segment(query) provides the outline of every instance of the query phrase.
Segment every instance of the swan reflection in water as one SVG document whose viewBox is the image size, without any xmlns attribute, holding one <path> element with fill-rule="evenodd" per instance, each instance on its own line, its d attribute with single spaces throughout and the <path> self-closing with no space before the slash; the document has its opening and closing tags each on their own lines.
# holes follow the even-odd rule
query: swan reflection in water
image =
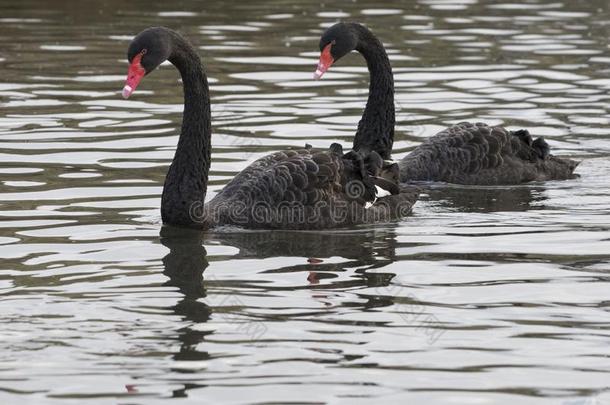
<svg viewBox="0 0 610 405">
<path fill-rule="evenodd" d="M 545 208 L 544 203 L 549 198 L 545 194 L 546 187 L 539 185 L 500 186 L 494 187 L 466 186 L 442 183 L 435 183 L 422 186 L 422 193 L 420 200 L 429 201 L 445 211 L 456 211 L 464 213 L 473 212 L 489 213 L 494 212 L 521 212 Z"/>
<path fill-rule="evenodd" d="M 419 302 L 414 297 L 394 294 L 394 287 L 402 288 L 391 283 L 397 274 L 378 270 L 397 260 L 397 249 L 406 247 L 407 243 L 398 241 L 396 229 L 399 224 L 393 223 L 371 228 L 359 228 L 327 232 L 277 231 L 252 231 L 233 229 L 215 233 L 163 225 L 160 234 L 160 241 L 170 252 L 163 258 L 164 274 L 169 279 L 163 285 L 177 287 L 183 296 L 171 309 L 172 313 L 183 318 L 188 324 L 178 331 L 179 351 L 172 356 L 175 361 L 207 361 L 213 357 L 205 349 L 205 342 L 214 330 L 200 330 L 200 325 L 206 323 L 214 316 L 227 323 L 233 323 L 244 344 L 265 338 L 266 323 L 276 321 L 272 315 L 263 315 L 258 322 L 252 318 L 252 314 L 241 314 L 242 309 L 248 308 L 240 298 L 240 292 L 260 288 L 260 284 L 253 280 L 232 280 L 228 282 L 218 277 L 203 277 L 209 265 L 205 245 L 231 246 L 239 250 L 229 259 L 239 267 L 239 259 L 266 259 L 280 256 L 302 258 L 302 261 L 269 270 L 263 270 L 258 274 L 303 273 L 302 284 L 285 287 L 264 286 L 266 291 L 307 289 L 312 291 L 312 297 L 324 303 L 327 291 L 369 287 L 376 295 L 358 294 L 359 300 L 342 304 L 361 309 L 399 305 L 407 318 L 410 312 L 426 311 L 426 303 Z M 458 186 L 437 184 L 426 191 L 426 198 L 446 210 L 493 212 L 497 210 L 508 211 L 528 210 L 546 199 L 543 186 L 499 188 L 477 188 L 476 192 L 469 188 Z M 203 386 L 196 383 L 188 383 L 173 393 L 175 397 L 187 396 L 187 390 Z M 353 272 L 351 277 L 338 277 L 341 272 Z M 342 262 L 326 261 L 331 257 L 342 257 Z M 173 368 L 175 372 L 188 373 L 189 369 Z M 401 262 L 409 263 L 403 256 Z"/>
<path fill-rule="evenodd" d="M 380 228 L 357 229 L 322 233 L 295 231 L 254 231 L 234 230 L 212 233 L 163 225 L 161 232 L 161 243 L 171 251 L 163 258 L 164 273 L 169 279 L 165 285 L 178 287 L 185 299 L 176 307 L 184 307 L 190 301 L 194 301 L 207 296 L 205 284 L 216 285 L 221 282 L 217 280 L 204 280 L 203 273 L 209 265 L 204 244 L 210 243 L 236 247 L 239 251 L 230 260 L 249 259 L 253 258 L 260 259 L 282 256 L 299 257 L 303 258 L 303 262 L 271 270 L 266 270 L 261 273 L 281 273 L 304 272 L 306 280 L 309 276 L 308 272 L 315 271 L 321 279 L 334 278 L 333 273 L 341 272 L 356 268 L 357 279 L 332 284 L 331 288 L 343 288 L 351 286 L 387 286 L 393 275 L 369 274 L 365 271 L 383 267 L 395 260 L 396 241 L 394 224 Z M 340 263 L 324 263 L 325 258 L 340 257 L 348 260 Z M 249 287 L 245 284 L 234 283 L 231 287 Z M 295 288 L 324 288 L 324 286 L 305 286 Z"/>
<path fill-rule="evenodd" d="M 324 233 L 277 231 L 272 232 L 236 230 L 212 233 L 163 225 L 160 235 L 160 242 L 170 251 L 163 259 L 164 273 L 169 279 L 163 285 L 177 287 L 183 296 L 171 309 L 172 313 L 181 317 L 188 325 L 178 330 L 179 351 L 172 356 L 175 361 L 199 361 L 212 359 L 211 354 L 204 350 L 206 338 L 213 334 L 212 330 L 200 330 L 201 324 L 208 322 L 213 316 L 227 323 L 235 323 L 234 332 L 239 333 L 244 344 L 263 339 L 267 327 L 265 323 L 274 321 L 273 317 L 268 315 L 253 321 L 251 315 L 243 315 L 239 312 L 246 306 L 241 300 L 239 291 L 253 288 L 247 281 L 235 281 L 227 282 L 213 276 L 206 279 L 203 274 L 209 265 L 205 244 L 219 244 L 236 247 L 239 252 L 230 259 L 238 266 L 240 259 L 261 259 L 280 256 L 301 257 L 303 262 L 267 271 L 263 273 L 282 273 L 303 272 L 303 284 L 289 289 L 313 289 L 313 298 L 324 301 L 324 289 L 334 290 L 360 286 L 377 287 L 388 287 L 395 273 L 371 273 L 366 271 L 383 267 L 395 260 L 396 242 L 395 225 L 389 225 L 381 229 L 349 230 Z M 394 305 L 392 297 L 376 297 L 357 304 L 365 308 Z M 316 284 L 321 280 L 336 278 L 338 272 L 354 271 L 354 276 L 342 281 Z M 184 387 L 174 391 L 173 397 L 185 397 L 189 389 L 203 387 L 196 383 L 186 383 Z M 339 263 L 326 263 L 325 258 L 340 257 L 347 259 Z M 188 369 L 175 367 L 173 371 L 184 373 L 193 372 Z M 264 287 L 270 291 L 274 287 Z"/>
</svg>

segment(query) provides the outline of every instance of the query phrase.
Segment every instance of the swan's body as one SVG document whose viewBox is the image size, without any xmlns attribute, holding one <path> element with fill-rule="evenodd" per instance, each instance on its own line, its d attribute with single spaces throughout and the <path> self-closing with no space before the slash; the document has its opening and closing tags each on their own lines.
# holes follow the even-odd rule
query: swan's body
<svg viewBox="0 0 610 405">
<path fill-rule="evenodd" d="M 177 33 L 166 28 L 156 27 L 143 31 L 130 44 L 128 55 L 130 70 L 123 94 L 127 98 L 135 90 L 141 78 L 165 60 L 169 60 L 180 71 L 183 81 L 185 104 L 181 133 L 175 155 L 165 180 L 161 204 L 161 214 L 164 223 L 205 229 L 225 225 L 234 225 L 251 228 L 316 229 L 341 227 L 396 219 L 408 214 L 417 198 L 417 191 L 398 188 L 398 165 L 385 164 L 377 153 L 351 152 L 344 154 L 340 145 L 334 143 L 329 150 L 315 151 L 307 145 L 304 149 L 278 152 L 259 159 L 242 171 L 219 193 L 209 203 L 205 204 L 211 155 L 211 118 L 207 79 L 199 57 L 191 45 Z M 380 186 L 392 194 L 380 199 L 377 190 Z"/>
<path fill-rule="evenodd" d="M 534 140 L 526 130 L 510 131 L 501 127 L 491 127 L 485 124 L 459 123 L 427 139 L 399 162 L 401 182 L 424 181 L 437 181 L 462 184 L 483 185 L 497 185 L 516 184 L 533 181 L 570 179 L 576 177 L 573 172 L 579 162 L 553 156 L 547 143 L 541 138 Z M 338 23 L 326 30 L 320 41 L 321 57 L 314 78 L 319 78 L 334 62 L 352 50 L 356 50 L 362 54 L 367 62 L 370 75 L 369 99 L 358 127 L 353 150 L 375 151 L 385 158 L 389 158 L 394 137 L 394 110 L 392 74 L 391 67 L 382 44 L 366 27 L 356 23 Z"/>
<path fill-rule="evenodd" d="M 216 214 L 208 216 L 214 224 L 232 224 L 255 228 L 308 229 L 323 229 L 392 220 L 407 215 L 417 198 L 417 192 L 399 192 L 396 184 L 393 195 L 383 198 L 370 205 L 380 193 L 376 190 L 378 182 L 388 186 L 383 179 L 366 173 L 373 165 L 365 165 L 353 154 L 342 154 L 340 150 L 320 151 L 307 148 L 273 153 L 256 161 L 241 172 L 217 195 L 206 205 L 206 210 Z M 396 169 L 394 182 L 398 181 Z M 377 170 L 377 175 L 384 174 Z"/>
<path fill-rule="evenodd" d="M 399 162 L 401 182 L 420 181 L 439 181 L 458 184 L 481 185 L 500 185 L 517 184 L 534 181 L 557 180 L 569 179 L 575 177 L 573 172 L 579 162 L 550 155 L 549 145 L 541 138 L 533 139 L 526 130 L 511 131 L 499 126 L 491 127 L 483 123 L 474 123 L 463 122 L 448 128 L 438 134 L 427 139 Z"/>
</svg>

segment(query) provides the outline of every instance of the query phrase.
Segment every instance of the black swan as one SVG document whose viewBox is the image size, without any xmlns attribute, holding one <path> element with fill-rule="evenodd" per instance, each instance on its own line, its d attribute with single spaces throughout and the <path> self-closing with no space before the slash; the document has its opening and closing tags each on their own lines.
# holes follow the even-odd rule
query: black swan
<svg viewBox="0 0 610 405">
<path fill-rule="evenodd" d="M 204 204 L 207 188 L 211 156 L 211 117 L 208 84 L 201 60 L 192 46 L 178 32 L 162 27 L 153 27 L 143 31 L 134 38 L 128 48 L 129 71 L 123 93 L 125 99 L 130 96 L 144 76 L 168 59 L 179 71 L 183 80 L 184 106 L 182 127 L 176 151 L 165 180 L 161 203 L 161 214 L 163 222 L 168 224 L 206 229 L 223 225 L 234 225 L 250 228 L 317 229 L 340 227 L 398 219 L 408 214 L 418 195 L 417 189 L 398 188 L 399 170 L 397 164 L 388 164 L 376 153 L 357 153 L 352 151 L 344 154 L 340 144 L 332 144 L 329 150 L 317 151 L 307 145 L 302 149 L 277 152 L 259 159 L 239 173 L 209 202 Z"/>
<path fill-rule="evenodd" d="M 511 131 L 499 126 L 492 127 L 486 124 L 462 122 L 446 129 L 427 139 L 399 162 L 401 182 L 420 181 L 438 181 L 452 183 L 476 185 L 505 185 L 536 181 L 570 179 L 578 176 L 573 173 L 579 162 L 550 155 L 550 147 L 542 137 L 533 139 L 527 130 Z M 394 112 L 394 89 L 390 62 L 382 44 L 369 29 L 360 24 L 340 22 L 327 29 L 320 39 L 320 60 L 313 77 L 318 80 L 334 62 L 353 50 L 360 52 L 366 60 L 370 76 L 369 94 L 367 103 L 354 140 L 354 150 L 364 152 L 375 151 L 385 159 L 389 158 L 393 141 L 395 119 Z"/>
</svg>

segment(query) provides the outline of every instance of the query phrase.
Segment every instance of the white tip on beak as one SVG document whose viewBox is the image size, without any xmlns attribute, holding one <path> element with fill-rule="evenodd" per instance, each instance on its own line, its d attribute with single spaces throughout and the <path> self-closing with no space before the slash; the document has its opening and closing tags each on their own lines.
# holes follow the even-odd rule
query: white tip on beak
<svg viewBox="0 0 610 405">
<path fill-rule="evenodd" d="M 325 72 L 318 68 L 314 73 L 314 78 L 315 80 L 319 80 Z"/>
<path fill-rule="evenodd" d="M 380 198 L 392 195 L 390 194 L 392 193 L 388 190 L 386 190 L 376 185 L 375 184 L 376 193 L 376 197 L 379 198 Z"/>
<path fill-rule="evenodd" d="M 131 86 L 127 85 L 125 85 L 122 91 L 122 94 L 123 98 L 127 99 L 132 94 L 133 90 Z"/>
</svg>

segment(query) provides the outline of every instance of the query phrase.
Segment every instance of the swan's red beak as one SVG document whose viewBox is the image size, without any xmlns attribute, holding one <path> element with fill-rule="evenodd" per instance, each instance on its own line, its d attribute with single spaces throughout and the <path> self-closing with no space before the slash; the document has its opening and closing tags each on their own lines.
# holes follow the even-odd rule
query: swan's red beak
<svg viewBox="0 0 610 405">
<path fill-rule="evenodd" d="M 318 63 L 316 71 L 314 73 L 314 79 L 316 80 L 320 79 L 325 72 L 330 68 L 334 61 L 333 57 L 331 55 L 331 49 L 332 43 L 329 43 L 322 51 L 320 55 L 319 63 Z"/>
<path fill-rule="evenodd" d="M 132 61 L 129 67 L 128 74 L 126 80 L 125 85 L 122 91 L 122 96 L 126 99 L 134 92 L 142 78 L 143 78 L 146 72 L 142 66 L 140 62 L 143 55 L 140 53 L 135 56 Z"/>
</svg>

